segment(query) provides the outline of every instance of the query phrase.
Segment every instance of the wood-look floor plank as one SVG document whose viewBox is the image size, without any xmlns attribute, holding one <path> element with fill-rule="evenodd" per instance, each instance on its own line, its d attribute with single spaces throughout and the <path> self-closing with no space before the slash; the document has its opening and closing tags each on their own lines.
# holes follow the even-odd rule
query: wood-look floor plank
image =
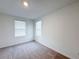
<svg viewBox="0 0 79 59">
<path fill-rule="evenodd" d="M 62 55 L 62 58 L 61 55 L 54 51 L 53 51 L 50 49 L 36 42 L 30 42 L 28 43 L 27 43 L 15 46 L 4 48 L 0 49 L 0 59 L 60 59 L 58 58 L 63 59 L 70 59 L 68 58 L 67 58 Z"/>
</svg>

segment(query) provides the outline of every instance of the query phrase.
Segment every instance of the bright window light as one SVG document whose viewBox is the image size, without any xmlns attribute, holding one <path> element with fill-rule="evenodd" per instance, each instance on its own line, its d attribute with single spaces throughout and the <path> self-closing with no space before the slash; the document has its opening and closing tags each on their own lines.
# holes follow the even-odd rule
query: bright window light
<svg viewBox="0 0 79 59">
<path fill-rule="evenodd" d="M 37 23 L 36 21 L 36 36 L 41 36 L 41 31 L 42 25 L 42 21 L 38 21 Z"/>
<path fill-rule="evenodd" d="M 15 21 L 15 37 L 25 36 L 26 34 L 26 23 L 23 21 Z"/>
</svg>

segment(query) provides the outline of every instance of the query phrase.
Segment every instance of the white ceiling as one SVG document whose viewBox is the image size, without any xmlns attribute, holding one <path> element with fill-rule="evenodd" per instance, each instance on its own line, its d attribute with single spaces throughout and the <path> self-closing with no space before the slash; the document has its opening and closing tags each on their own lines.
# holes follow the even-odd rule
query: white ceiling
<svg viewBox="0 0 79 59">
<path fill-rule="evenodd" d="M 10 15 L 15 16 L 24 17 L 34 19 L 42 16 L 50 12 L 50 11 L 54 12 L 53 11 L 57 10 L 57 9 L 65 6 L 75 1 L 78 1 L 76 0 L 28 0 L 29 5 L 30 6 L 25 8 L 21 3 L 21 0 L 0 0 L 0 12 Z"/>
</svg>

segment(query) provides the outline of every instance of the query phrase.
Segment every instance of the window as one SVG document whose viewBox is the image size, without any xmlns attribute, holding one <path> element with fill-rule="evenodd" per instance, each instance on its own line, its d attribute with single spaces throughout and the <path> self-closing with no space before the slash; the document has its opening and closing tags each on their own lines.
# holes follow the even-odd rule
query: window
<svg viewBox="0 0 79 59">
<path fill-rule="evenodd" d="M 26 23 L 23 21 L 19 21 L 15 20 L 15 37 L 24 36 L 26 35 Z"/>
<path fill-rule="evenodd" d="M 42 26 L 41 28 L 42 24 L 42 23 L 43 22 L 40 21 L 36 22 L 36 36 L 41 36 L 41 30 Z"/>
</svg>

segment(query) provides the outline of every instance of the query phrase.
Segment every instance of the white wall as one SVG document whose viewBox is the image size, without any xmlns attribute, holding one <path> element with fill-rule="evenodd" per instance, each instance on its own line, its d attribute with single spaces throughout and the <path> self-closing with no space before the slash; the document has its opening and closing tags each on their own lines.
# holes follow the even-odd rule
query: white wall
<svg viewBox="0 0 79 59">
<path fill-rule="evenodd" d="M 21 19 L 17 17 L 14 17 L 2 14 L 1 12 L 0 14 L 0 48 L 10 46 L 17 44 L 23 43 L 26 42 L 33 40 L 33 21 L 31 20 L 26 20 L 25 18 L 26 23 L 27 27 L 26 25 L 27 30 L 25 31 L 27 31 L 27 35 L 24 37 L 15 37 L 14 32 L 15 34 L 14 29 L 14 20 L 20 19 L 21 21 L 22 17 Z M 24 20 L 24 19 L 23 18 L 23 20 Z"/>
<path fill-rule="evenodd" d="M 43 22 L 43 26 L 42 33 L 43 31 L 42 35 L 43 33 L 42 38 L 43 39 L 37 39 L 37 41 L 50 48 L 56 51 L 57 51 L 62 54 L 71 58 L 72 59 L 79 59 L 79 2 L 74 4 L 73 4 L 62 9 L 53 13 L 51 13 L 51 14 L 46 16 L 42 18 Z"/>
</svg>

